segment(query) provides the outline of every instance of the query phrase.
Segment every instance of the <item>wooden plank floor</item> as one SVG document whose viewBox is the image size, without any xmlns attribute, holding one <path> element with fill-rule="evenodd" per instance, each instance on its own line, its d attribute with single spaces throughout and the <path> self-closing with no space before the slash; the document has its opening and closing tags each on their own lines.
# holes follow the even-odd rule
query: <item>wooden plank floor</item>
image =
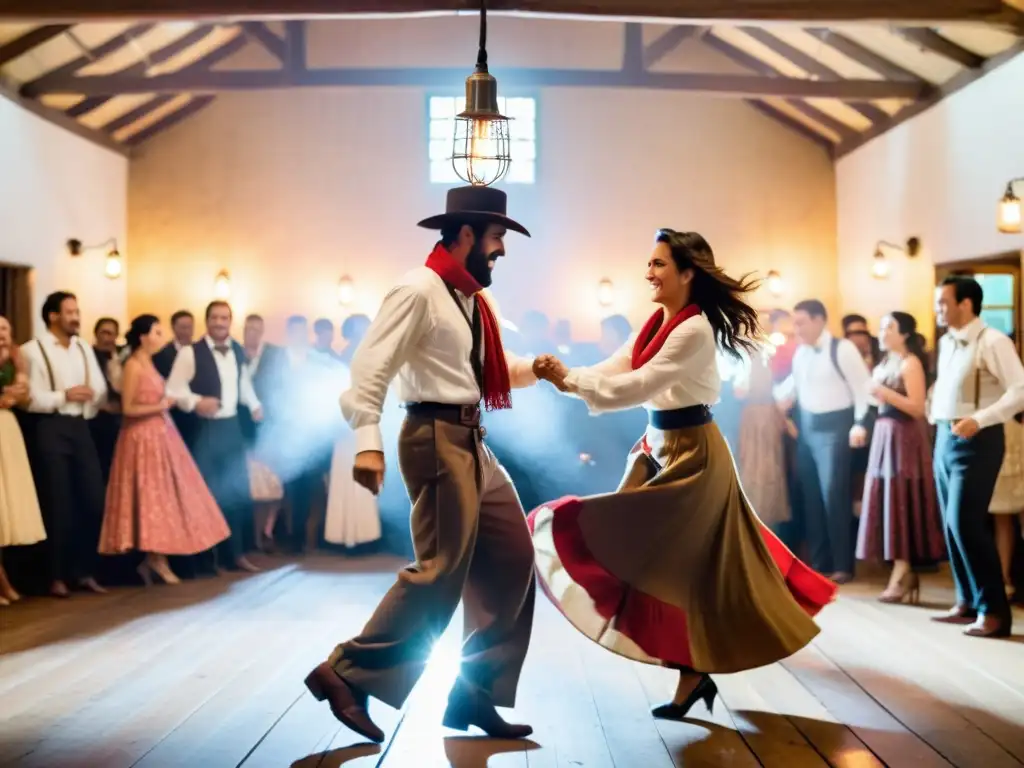
<svg viewBox="0 0 1024 768">
<path fill-rule="evenodd" d="M 864 581 L 844 587 L 841 598 L 819 616 L 824 631 L 812 645 L 779 665 L 716 678 L 722 695 L 712 714 L 699 704 L 686 723 L 654 721 L 648 710 L 673 690 L 673 672 L 623 660 L 585 641 L 541 596 L 515 718 L 535 725 L 531 741 L 505 742 L 447 732 L 439 725 L 447 688 L 455 675 L 459 632 L 456 622 L 439 643 L 433 662 L 401 713 L 374 702 L 371 712 L 389 735 L 382 747 L 362 743 L 304 690 L 302 676 L 340 640 L 358 631 L 402 563 L 393 559 L 316 556 L 303 561 L 266 560 L 263 574 L 186 582 L 178 586 L 115 590 L 106 596 L 80 595 L 66 602 L 37 598 L 0 610 L 0 766 L 58 766 L 62 768 L 266 767 L 431 768 L 676 768 L 682 766 L 790 767 L 952 766 L 996 768 L 1024 765 L 1024 637 L 987 642 L 963 637 L 958 628 L 929 623 L 928 616 L 949 603 L 951 592 L 946 576 L 928 577 L 922 594 L 928 607 L 888 606 L 873 601 L 879 585 Z"/>
</svg>

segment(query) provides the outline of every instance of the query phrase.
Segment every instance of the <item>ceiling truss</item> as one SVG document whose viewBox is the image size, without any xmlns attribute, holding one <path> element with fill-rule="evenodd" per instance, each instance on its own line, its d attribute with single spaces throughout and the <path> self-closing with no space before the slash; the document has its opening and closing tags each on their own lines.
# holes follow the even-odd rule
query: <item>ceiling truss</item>
<svg viewBox="0 0 1024 768">
<path fill-rule="evenodd" d="M 641 21 L 625 22 L 622 64 L 615 70 L 504 68 L 495 71 L 503 85 L 562 86 L 690 91 L 743 99 L 754 108 L 826 149 L 834 157 L 843 155 L 921 111 L 1024 51 L 1024 14 L 1007 4 L 981 0 L 922 2 L 891 3 L 892 16 L 901 11 L 911 21 L 910 5 L 933 18 L 997 20 L 999 26 L 1020 31 L 1016 43 L 996 55 L 985 56 L 930 27 L 901 25 L 884 29 L 959 72 L 945 83 L 931 81 L 834 26 L 820 26 L 829 13 L 815 15 L 817 25 L 797 28 L 827 49 L 862 68 L 873 77 L 845 77 L 822 58 L 771 27 L 744 23 L 734 28 L 771 56 L 754 55 L 712 24 L 677 24 L 645 43 Z M 134 9 L 135 24 L 95 47 L 80 46 L 81 55 L 32 79 L 15 84 L 3 80 L 3 94 L 64 125 L 79 124 L 76 130 L 106 146 L 134 147 L 209 105 L 223 91 L 329 86 L 389 87 L 393 86 L 450 87 L 463 81 L 467 71 L 444 68 L 311 68 L 307 62 L 307 19 L 285 19 L 282 34 L 248 13 L 226 25 L 213 17 L 232 8 L 231 0 L 161 0 L 144 3 L 127 0 L 64 0 L 46 4 L 46 19 L 113 17 Z M 156 13 L 173 15 L 187 7 L 209 20 L 131 64 L 113 70 L 89 71 L 89 66 L 129 46 L 157 26 Z M 696 37 L 738 66 L 735 74 L 659 71 L 657 67 L 681 45 Z M 54 23 L 37 26 L 0 45 L 0 67 L 61 36 L 74 34 L 74 25 Z M 279 66 L 264 69 L 219 71 L 215 66 L 249 45 L 262 46 Z M 805 0 L 780 0 L 770 3 L 729 4 L 730 15 L 752 17 L 755 4 L 763 17 L 797 13 Z M 227 27 L 235 33 L 187 65 L 164 70 L 163 65 Z M 142 101 L 105 121 L 91 120 L 92 128 L 76 123 L 118 97 L 147 94 Z M 653 12 L 661 4 L 693 17 L 710 16 L 711 1 L 689 0 L 669 4 L 653 1 L 639 4 Z M 365 13 L 369 2 L 331 2 L 335 12 Z M 568 9 L 572 4 L 490 2 L 509 11 L 542 5 Z M 23 4 L 17 0 L 0 0 L 0 19 L 15 17 Z M 310 14 L 328 3 L 277 1 L 275 7 L 301 5 Z M 613 15 L 615 2 L 589 2 L 595 14 Z M 59 111 L 42 103 L 55 97 L 79 99 Z M 425 3 L 379 3 L 402 10 L 423 9 Z M 440 2 L 438 10 L 457 10 L 478 3 Z M 813 2 L 841 16 L 843 2 Z M 903 102 L 902 109 L 881 108 L 885 100 Z M 121 133 L 141 122 L 144 126 L 121 138 Z M 870 0 L 860 0 L 863 15 L 871 5 Z M 845 119 L 837 103 L 857 120 Z"/>
</svg>

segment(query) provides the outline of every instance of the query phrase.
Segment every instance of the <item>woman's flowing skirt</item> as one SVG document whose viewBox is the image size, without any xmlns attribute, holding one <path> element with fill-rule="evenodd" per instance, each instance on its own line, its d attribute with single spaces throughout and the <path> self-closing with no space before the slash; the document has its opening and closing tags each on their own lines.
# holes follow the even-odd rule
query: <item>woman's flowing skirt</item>
<svg viewBox="0 0 1024 768">
<path fill-rule="evenodd" d="M 876 422 L 870 447 L 856 551 L 858 559 L 881 561 L 905 560 L 916 566 L 931 565 L 945 559 L 945 541 L 934 481 L 931 448 L 926 425 L 923 421 L 883 417 Z"/>
<path fill-rule="evenodd" d="M 617 492 L 584 498 L 569 497 L 540 506 L 529 515 L 542 589 L 577 629 L 608 649 L 639 661 L 691 668 L 704 673 L 731 673 L 766 665 L 792 655 L 820 632 L 812 617 L 834 598 L 837 586 L 795 558 L 754 513 L 740 488 L 730 450 L 715 424 L 708 425 L 665 431 L 651 429 L 630 455 L 624 479 Z"/>
<path fill-rule="evenodd" d="M 102 554 L 119 554 L 134 550 L 149 553 L 169 555 L 190 555 L 202 552 L 229 538 L 231 531 L 221 511 L 169 415 L 164 413 L 146 417 L 125 419 L 116 447 L 106 497 L 105 511 L 98 549 Z"/>
<path fill-rule="evenodd" d="M 0 547 L 35 544 L 47 538 L 32 474 L 22 433 L 15 416 L 9 409 L 0 409 Z"/>
</svg>

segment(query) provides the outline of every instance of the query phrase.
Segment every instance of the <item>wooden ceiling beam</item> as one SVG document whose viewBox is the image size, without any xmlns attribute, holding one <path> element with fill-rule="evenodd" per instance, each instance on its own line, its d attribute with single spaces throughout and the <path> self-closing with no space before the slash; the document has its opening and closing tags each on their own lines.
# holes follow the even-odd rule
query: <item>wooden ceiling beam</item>
<svg viewBox="0 0 1024 768">
<path fill-rule="evenodd" d="M 834 154 L 836 145 L 827 137 L 803 123 L 762 100 L 756 99 L 750 99 L 747 103 L 758 111 L 787 128 L 809 140 L 825 149 L 831 158 Z"/>
<path fill-rule="evenodd" d="M 742 31 L 788 61 L 806 72 L 814 78 L 829 80 L 841 79 L 836 72 L 815 58 L 776 37 L 769 30 L 753 27 L 743 27 Z M 886 119 L 889 114 L 872 104 L 866 103 L 851 103 L 850 106 L 869 120 L 875 122 Z M 919 81 L 919 85 L 923 85 L 923 81 Z"/>
<path fill-rule="evenodd" d="M 34 80 L 26 82 L 22 87 L 22 95 L 27 95 L 40 84 L 65 81 L 79 70 L 113 53 L 130 44 L 133 39 L 150 31 L 155 27 L 156 23 L 143 23 L 129 28 L 99 45 L 91 48 L 87 52 L 65 64 L 48 71 L 40 77 Z"/>
<path fill-rule="evenodd" d="M 839 80 L 833 81 L 778 77 L 769 78 L 741 75 L 523 68 L 505 68 L 493 71 L 501 84 L 537 87 L 626 87 L 699 92 L 739 98 L 765 96 L 805 98 L 832 98 L 850 101 L 860 101 L 893 98 L 917 99 L 926 97 L 932 89 L 928 85 L 870 80 Z M 231 71 L 187 71 L 150 77 L 136 77 L 119 75 L 70 77 L 59 83 L 48 83 L 32 90 L 25 95 L 60 94 L 97 95 L 175 92 L 208 92 L 328 86 L 371 87 L 428 87 L 449 86 L 464 81 L 468 70 L 443 68 L 342 68 L 338 69 Z"/>
<path fill-rule="evenodd" d="M 63 33 L 69 29 L 71 25 L 67 24 L 53 24 L 38 27 L 0 46 L 0 67 Z"/>
<path fill-rule="evenodd" d="M 877 20 L 887 20 L 916 25 L 963 21 L 997 23 L 1006 16 L 1001 0 L 734 0 L 724 5 L 718 0 L 524 0 L 490 0 L 489 11 L 642 19 L 700 20 L 710 22 L 730 19 L 749 22 L 764 21 L 827 22 Z M 289 17 L 326 17 L 356 14 L 369 15 L 462 11 L 477 12 L 479 0 L 434 0 L 430 2 L 411 0 L 47 0 L 0 0 L 0 19 L 62 21 L 191 18 L 254 20 Z"/>
<path fill-rule="evenodd" d="M 212 103 L 214 96 L 210 95 L 201 95 L 195 97 L 181 108 L 165 116 L 151 125 L 128 137 L 124 143 L 130 147 L 136 147 L 147 140 L 189 117 Z"/>
<path fill-rule="evenodd" d="M 916 28 L 901 28 L 898 33 L 908 41 L 917 45 L 924 50 L 951 60 L 968 69 L 980 69 L 986 58 L 964 48 L 930 29 Z"/>
<path fill-rule="evenodd" d="M 72 118 L 65 115 L 62 111 L 48 107 L 34 100 L 21 97 L 14 89 L 8 87 L 6 83 L 0 80 L 0 98 L 5 98 L 22 107 L 26 110 L 47 121 L 104 148 L 115 152 L 123 156 L 129 156 L 129 150 L 104 133 L 91 129 Z"/>
<path fill-rule="evenodd" d="M 908 120 L 928 110 L 947 97 L 971 84 L 1019 55 L 1024 55 L 1024 38 L 1001 53 L 985 60 L 981 68 L 965 70 L 937 88 L 930 96 L 905 107 L 886 121 L 877 123 L 851 141 L 842 142 L 837 148 L 836 157 L 840 158 Z"/>
<path fill-rule="evenodd" d="M 255 40 L 280 61 L 284 63 L 286 56 L 286 41 L 269 29 L 264 22 L 253 22 L 243 22 L 241 26 L 244 32 Z"/>
<path fill-rule="evenodd" d="M 702 36 L 702 42 L 720 53 L 738 65 L 768 78 L 782 77 L 782 73 L 765 62 L 745 52 L 712 34 Z M 830 139 L 764 101 L 755 99 L 747 99 L 749 103 L 763 113 L 791 128 L 795 125 L 801 126 L 800 134 L 805 135 L 811 132 L 816 139 L 826 141 L 830 148 L 834 145 Z M 823 126 L 827 125 L 832 118 L 811 105 L 801 102 L 796 102 L 802 104 L 800 111 Z M 788 103 L 793 104 L 796 100 L 790 99 Z"/>
<path fill-rule="evenodd" d="M 643 54 L 643 65 L 645 69 L 651 68 L 675 50 L 686 40 L 696 35 L 700 27 L 688 25 L 676 25 L 663 33 L 645 46 Z"/>
<path fill-rule="evenodd" d="M 924 82 L 923 78 L 876 53 L 834 30 L 822 27 L 813 27 L 803 30 L 848 58 L 890 80 L 914 82 Z"/>
<path fill-rule="evenodd" d="M 118 71 L 119 74 L 143 76 L 150 66 L 159 65 L 169 60 L 188 48 L 200 42 L 214 31 L 215 27 L 211 25 L 200 25 L 168 44 L 148 54 L 145 59 Z M 65 114 L 72 117 L 79 117 L 101 106 L 112 98 L 112 95 L 89 96 L 66 110 Z"/>
</svg>

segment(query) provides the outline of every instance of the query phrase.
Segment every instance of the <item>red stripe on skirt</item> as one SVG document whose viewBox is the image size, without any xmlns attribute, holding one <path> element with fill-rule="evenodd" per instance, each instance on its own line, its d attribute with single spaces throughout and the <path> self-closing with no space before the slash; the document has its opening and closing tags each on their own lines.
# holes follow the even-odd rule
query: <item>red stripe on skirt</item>
<svg viewBox="0 0 1024 768">
<path fill-rule="evenodd" d="M 605 619 L 616 618 L 615 630 L 631 639 L 648 655 L 663 661 L 690 667 L 692 663 L 686 614 L 683 610 L 630 587 L 609 572 L 597 562 L 588 549 L 578 522 L 583 506 L 579 497 L 568 496 L 544 505 L 552 510 L 552 539 L 562 566 L 571 579 L 588 593 L 598 614 Z M 760 531 L 771 556 L 781 572 L 789 590 L 802 609 L 812 617 L 833 600 L 838 589 L 837 585 L 819 574 L 801 561 L 764 525 L 760 523 Z M 544 580 L 540 579 L 545 592 L 555 605 L 560 607 L 558 599 L 553 596 Z M 537 510 L 528 516 L 529 527 L 532 535 Z"/>
</svg>

